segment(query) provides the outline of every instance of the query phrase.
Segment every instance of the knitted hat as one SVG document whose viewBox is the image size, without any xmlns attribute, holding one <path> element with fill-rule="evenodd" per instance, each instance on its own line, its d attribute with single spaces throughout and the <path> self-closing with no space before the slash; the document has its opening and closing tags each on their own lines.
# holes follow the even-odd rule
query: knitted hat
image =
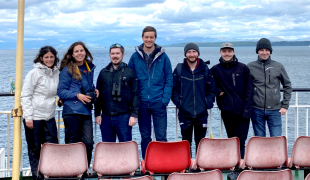
<svg viewBox="0 0 310 180">
<path fill-rule="evenodd" d="M 198 53 L 198 55 L 200 55 L 199 48 L 197 45 L 198 44 L 192 43 L 188 43 L 184 48 L 184 54 L 186 57 L 186 53 L 190 50 L 192 49 L 197 51 Z"/>
<path fill-rule="evenodd" d="M 259 50 L 264 48 L 269 50 L 271 55 L 272 53 L 272 48 L 271 44 L 269 40 L 265 38 L 261 38 L 257 43 L 256 50 L 257 55 Z"/>
</svg>

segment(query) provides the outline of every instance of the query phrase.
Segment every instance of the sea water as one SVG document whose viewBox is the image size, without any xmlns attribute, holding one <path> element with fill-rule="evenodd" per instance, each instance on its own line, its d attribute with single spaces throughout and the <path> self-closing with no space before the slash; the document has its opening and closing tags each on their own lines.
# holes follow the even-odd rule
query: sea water
<svg viewBox="0 0 310 180">
<path fill-rule="evenodd" d="M 271 58 L 283 64 L 291 80 L 293 88 L 310 88 L 310 64 L 309 66 L 310 59 L 309 55 L 310 51 L 310 47 L 304 46 L 274 46 Z M 1 81 L 0 86 L 0 92 L 10 92 L 10 76 L 15 80 L 16 50 L 0 50 L 0 77 Z M 93 57 L 93 62 L 96 66 L 94 80 L 95 85 L 100 70 L 106 66 L 110 61 L 108 48 L 90 49 Z M 245 47 L 235 47 L 235 53 L 239 61 L 245 64 L 257 60 L 256 47 L 251 46 Z M 177 136 L 178 141 L 182 139 L 179 126 L 176 122 L 175 109 L 168 109 L 168 126 L 167 135 L 168 141 L 175 141 L 176 137 L 176 128 L 178 129 Z M 200 47 L 200 58 L 205 61 L 210 60 L 210 68 L 215 64 L 219 63 L 220 51 L 219 47 Z M 288 151 L 290 156 L 295 138 L 295 108 L 290 108 L 288 112 Z M 165 47 L 166 52 L 170 59 L 173 71 L 177 64 L 183 62 L 184 56 L 184 47 Z M 33 67 L 33 60 L 38 52 L 37 48 L 33 50 L 24 50 L 23 79 Z M 214 138 L 221 138 L 221 133 L 220 112 L 215 107 L 212 111 L 212 132 Z M 7 115 L 0 114 L 0 148 L 7 148 Z M 0 111 L 10 111 L 14 106 L 14 97 L 1 97 Z M 306 108 L 299 108 L 299 135 L 306 135 L 305 123 L 306 112 Z M 22 125 L 22 145 L 23 168 L 29 167 L 27 151 L 27 146 L 24 135 L 24 129 Z M 300 92 L 298 98 L 298 104 L 303 105 L 310 104 L 310 92 Z M 132 132 L 133 136 L 133 140 L 139 144 L 139 150 L 141 140 L 138 125 L 135 125 Z M 134 46 L 125 48 L 125 55 L 123 62 L 127 63 L 134 52 Z M 12 156 L 13 139 L 13 117 L 10 120 L 10 136 L 11 156 Z M 100 127 L 96 125 L 97 132 L 96 135 L 97 142 L 101 140 Z M 64 143 L 64 128 L 60 129 L 60 143 Z M 58 49 L 60 60 L 66 51 L 65 49 Z M 283 129 L 282 134 L 285 135 L 285 116 L 282 116 Z M 295 105 L 295 93 L 292 94 L 290 105 Z M 206 137 L 210 137 L 211 129 L 209 125 L 211 121 L 209 118 L 208 131 Z M 252 125 L 250 127 L 248 139 L 253 135 Z M 223 126 L 223 137 L 226 138 L 226 132 Z M 192 146 L 193 152 L 196 147 L 193 140 Z M 174 106 L 171 101 L 168 106 Z M 12 157 L 9 159 L 12 163 Z"/>
</svg>

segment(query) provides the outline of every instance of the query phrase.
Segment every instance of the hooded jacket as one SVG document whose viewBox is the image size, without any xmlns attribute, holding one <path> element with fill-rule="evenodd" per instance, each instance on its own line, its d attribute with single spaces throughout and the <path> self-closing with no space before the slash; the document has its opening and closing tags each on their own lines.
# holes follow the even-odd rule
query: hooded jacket
<svg viewBox="0 0 310 180">
<path fill-rule="evenodd" d="M 252 79 L 249 68 L 244 64 L 239 62 L 235 55 L 231 61 L 227 62 L 221 58 L 219 60 L 219 64 L 215 65 L 210 69 L 214 77 L 217 91 L 217 97 L 216 95 L 217 104 L 220 110 L 230 111 L 236 114 L 240 114 L 246 118 L 250 120 L 253 103 L 253 84 Z M 221 92 L 225 93 L 221 96 L 219 96 Z"/>
<path fill-rule="evenodd" d="M 185 58 L 182 67 L 181 78 L 179 83 L 176 67 L 173 73 L 173 89 L 172 100 L 175 105 L 179 108 L 179 116 L 195 117 L 207 116 L 208 114 L 207 109 L 211 109 L 215 100 L 216 91 L 215 87 L 215 83 L 211 71 L 206 67 L 207 65 L 202 61 L 204 60 L 199 59 L 199 63 L 195 70 L 192 72 L 187 63 Z M 205 73 L 205 71 L 207 68 L 209 72 Z"/>
<path fill-rule="evenodd" d="M 95 116 L 99 116 L 101 111 L 105 114 L 112 116 L 114 115 L 129 114 L 134 117 L 138 117 L 138 112 L 140 104 L 140 95 L 138 85 L 138 80 L 135 72 L 124 63 L 120 64 L 117 69 L 114 69 L 110 62 L 105 68 L 101 70 L 97 80 L 97 85 L 96 87 L 100 93 L 99 94 L 99 99 L 97 100 L 97 104 L 95 104 Z M 112 92 L 113 88 L 113 84 L 121 85 L 121 92 L 120 96 L 121 100 L 113 100 Z M 121 81 L 119 80 L 121 77 Z"/>
<path fill-rule="evenodd" d="M 49 120 L 55 116 L 55 110 L 56 106 L 55 103 L 55 99 L 57 96 L 57 88 L 59 80 L 59 71 L 56 66 L 52 69 L 40 63 L 36 63 L 31 71 L 29 71 L 25 78 L 21 94 L 21 103 L 23 111 L 23 116 L 26 121 L 33 120 Z"/>
<path fill-rule="evenodd" d="M 143 50 L 143 44 L 139 45 L 141 46 L 136 47 L 136 52 L 132 54 L 132 55 L 129 61 L 128 66 L 135 71 L 138 78 L 139 85 L 141 96 L 141 101 L 146 103 L 150 103 L 161 102 L 167 106 L 170 100 L 171 96 L 173 80 L 171 63 L 169 58 L 165 52 L 164 48 L 161 47 L 155 44 L 155 50 L 150 54 L 152 62 L 150 64 L 149 69 L 145 61 L 145 56 L 147 56 Z"/>
<path fill-rule="evenodd" d="M 258 57 L 257 61 L 254 61 L 248 64 L 253 81 L 254 94 L 253 101 L 254 99 L 253 107 L 264 110 L 277 110 L 281 108 L 288 109 L 292 91 L 291 82 L 285 69 L 282 64 L 273 60 L 269 57 L 267 60 L 263 60 Z M 280 92 L 280 82 L 283 87 L 283 99 L 284 100 L 280 101 L 281 97 Z"/>
</svg>

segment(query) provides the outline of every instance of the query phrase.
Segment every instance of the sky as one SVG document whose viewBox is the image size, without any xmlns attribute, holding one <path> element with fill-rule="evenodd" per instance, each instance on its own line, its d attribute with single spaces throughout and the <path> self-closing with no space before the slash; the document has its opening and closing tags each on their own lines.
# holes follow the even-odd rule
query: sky
<svg viewBox="0 0 310 180">
<path fill-rule="evenodd" d="M 141 37 L 143 28 L 147 26 L 152 26 L 156 28 L 158 33 L 156 44 L 167 45 L 188 42 L 213 42 L 236 41 L 256 41 L 264 36 L 272 41 L 285 40 L 289 41 L 310 40 L 310 0 L 25 0 L 24 48 L 39 48 L 45 45 L 51 45 L 57 48 L 66 48 L 75 41 L 82 41 L 93 48 L 108 46 L 114 43 L 120 43 L 124 45 L 138 45 L 142 43 Z M 0 49 L 16 49 L 17 14 L 18 0 L 0 0 Z"/>
</svg>

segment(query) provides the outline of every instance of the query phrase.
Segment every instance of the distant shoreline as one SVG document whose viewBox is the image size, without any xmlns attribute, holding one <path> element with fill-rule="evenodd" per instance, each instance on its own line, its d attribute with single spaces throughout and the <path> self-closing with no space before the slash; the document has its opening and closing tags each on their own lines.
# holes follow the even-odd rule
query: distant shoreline
<svg viewBox="0 0 310 180">
<path fill-rule="evenodd" d="M 310 46 L 310 41 L 280 41 L 278 42 L 271 42 L 272 46 Z M 200 47 L 218 47 L 224 42 L 194 42 Z M 239 41 L 237 42 L 230 42 L 235 46 L 256 46 L 257 42 Z M 188 43 L 178 43 L 180 44 L 164 45 L 164 47 L 183 47 Z"/>
</svg>

